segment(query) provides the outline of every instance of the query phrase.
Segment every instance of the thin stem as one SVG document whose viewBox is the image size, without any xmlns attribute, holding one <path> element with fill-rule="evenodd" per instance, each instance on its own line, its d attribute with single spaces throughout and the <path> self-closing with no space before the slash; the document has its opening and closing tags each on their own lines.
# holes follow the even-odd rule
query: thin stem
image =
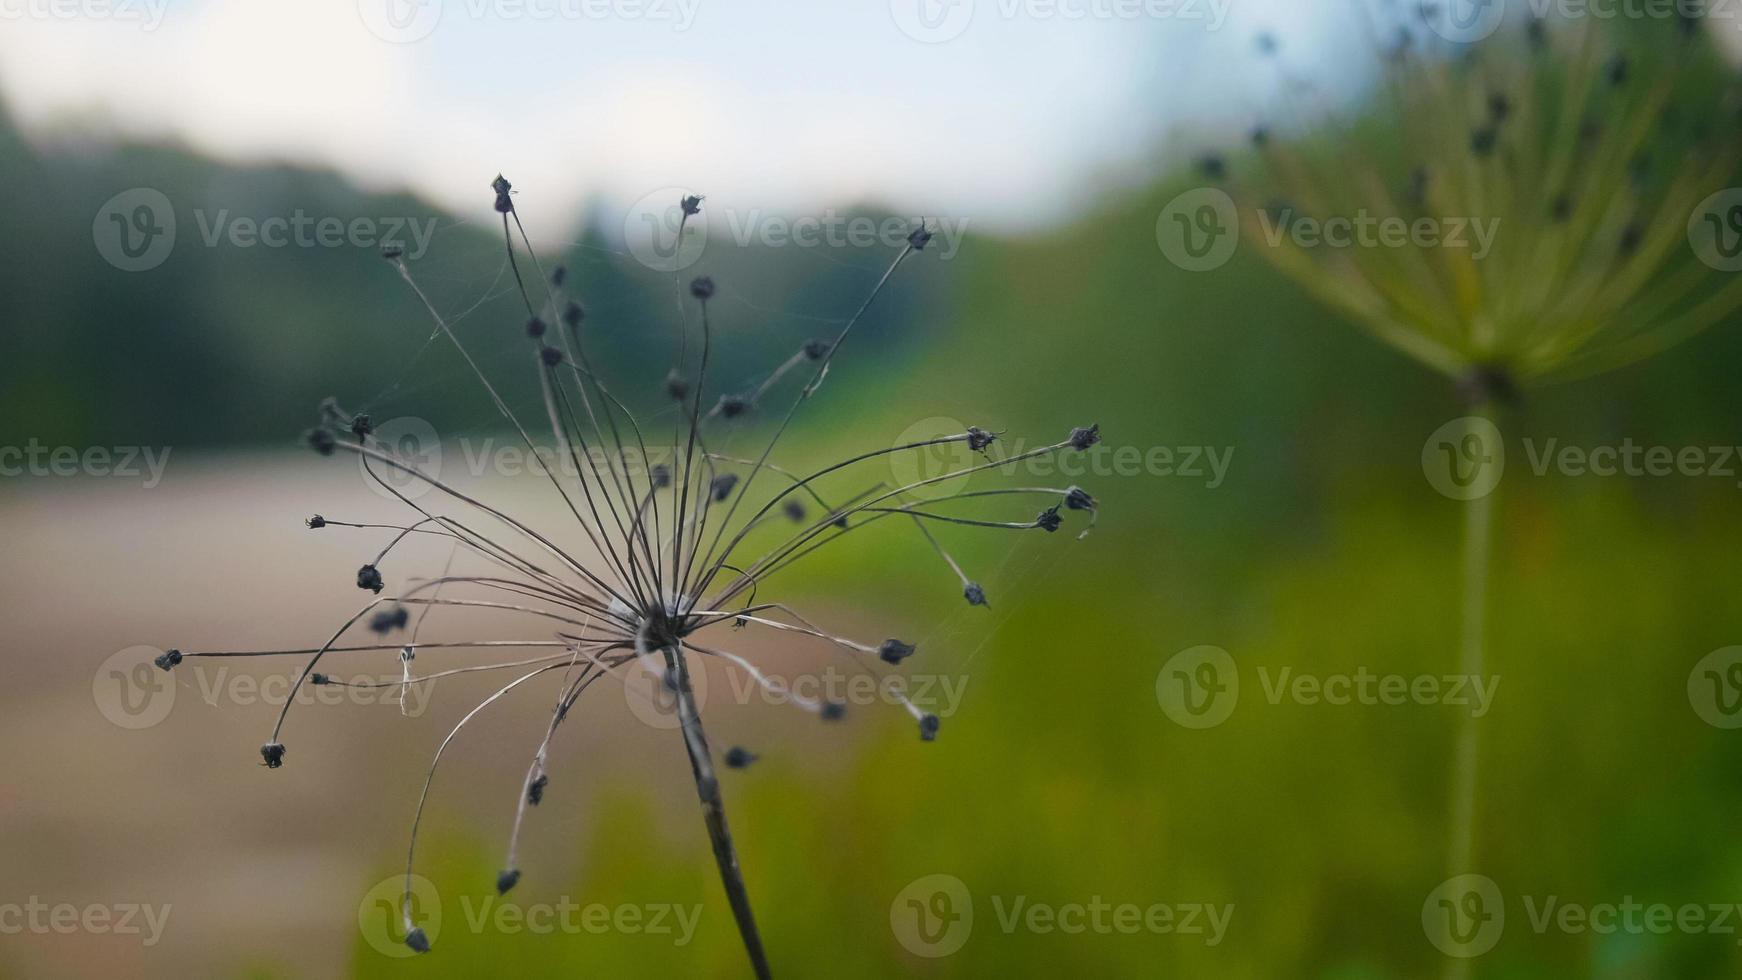
<svg viewBox="0 0 1742 980">
<path fill-rule="evenodd" d="M 771 973 L 753 915 L 748 893 L 728 826 L 718 780 L 692 690 L 686 658 L 679 648 L 669 647 L 663 651 L 676 691 L 680 724 L 716 862 L 747 954 L 758 980 L 769 980 Z"/>
<path fill-rule="evenodd" d="M 1462 549 L 1462 604 L 1460 634 L 1459 671 L 1464 677 L 1474 679 L 1484 672 L 1488 577 L 1492 544 L 1496 488 L 1465 503 Z M 1449 801 L 1451 834 L 1448 853 L 1448 878 L 1472 872 L 1475 851 L 1476 807 L 1480 770 L 1480 719 L 1465 713 L 1460 724 L 1455 751 L 1451 797 Z M 1470 975 L 1470 958 L 1449 957 L 1445 974 L 1447 980 L 1463 980 Z M 1477 406 L 1472 414 L 1488 418 L 1492 410 L 1487 404 Z"/>
</svg>

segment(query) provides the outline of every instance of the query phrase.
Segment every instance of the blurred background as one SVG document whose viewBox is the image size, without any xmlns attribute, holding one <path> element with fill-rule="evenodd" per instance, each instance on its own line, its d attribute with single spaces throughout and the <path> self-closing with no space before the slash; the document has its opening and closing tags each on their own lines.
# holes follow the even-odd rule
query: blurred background
<svg viewBox="0 0 1742 980">
<path fill-rule="evenodd" d="M 708 668 L 710 735 L 762 757 L 723 781 L 743 865 L 777 975 L 1426 978 L 1477 950 L 1432 928 L 1445 885 L 1454 736 L 1474 712 L 1484 739 L 1473 868 L 1500 892 L 1472 976 L 1733 977 L 1741 966 L 1742 856 L 1733 825 L 1742 797 L 1742 606 L 1736 604 L 1742 328 L 1734 316 L 1661 356 L 1587 380 L 1530 388 L 1504 417 L 1484 701 L 1457 671 L 1460 502 L 1435 488 L 1430 435 L 1466 411 L 1452 382 L 1362 335 L 1244 241 L 1213 269 L 1180 260 L 1161 234 L 1169 204 L 1243 168 L 1255 126 L 1290 138 L 1333 116 L 1396 148 L 1381 102 L 1393 46 L 1454 63 L 1468 46 L 1425 29 L 1375 40 L 1373 8 L 1264 0 L 1159 3 L 864 0 L 827 5 L 725 0 L 0 1 L 0 529 L 0 747 L 0 977 L 369 977 L 749 975 L 702 833 L 678 734 L 612 682 L 589 693 L 557 740 L 550 788 L 520 842 L 521 885 L 499 900 L 493 887 L 521 783 L 555 693 L 540 686 L 482 712 L 446 753 L 420 833 L 418 907 L 437 948 L 410 958 L 390 909 L 430 755 L 498 675 L 448 678 L 420 689 L 298 695 L 280 772 L 257 762 L 298 660 L 192 660 L 168 675 L 147 666 L 158 652 L 318 646 L 359 604 L 353 571 L 386 543 L 380 532 L 306 529 L 303 519 L 398 520 L 349 459 L 311 454 L 298 439 L 325 396 L 391 425 L 455 481 L 563 535 L 564 508 L 516 450 L 482 389 L 379 250 L 400 246 L 413 275 L 517 410 L 540 411 L 489 183 L 502 172 L 545 268 L 563 263 L 603 373 L 646 418 L 661 419 L 684 281 L 710 274 L 720 389 L 749 389 L 806 340 L 840 330 L 922 217 L 936 236 L 885 288 L 781 448 L 792 469 L 980 424 L 1016 452 L 1097 422 L 1105 441 L 1077 470 L 1016 477 L 1088 488 L 1101 502 L 1095 533 L 953 535 L 949 547 L 992 599 L 974 608 L 922 537 L 874 529 L 825 551 L 770 591 L 846 635 L 916 639 L 912 694 L 944 718 L 939 740 L 923 745 L 902 709 L 866 695 L 833 727 Z M 1714 10 L 1692 27 L 1644 12 L 1602 19 L 1607 44 L 1673 49 L 1712 78 L 1730 77 L 1739 23 Z M 1704 469 L 1611 474 L 1539 461 L 1554 448 L 1695 449 Z M 845 674 L 813 646 L 749 629 L 733 641 L 772 675 L 834 684 Z M 1217 647 L 1208 718 L 1169 695 L 1177 666 Z M 1717 85 L 1676 97 L 1675 118 L 1722 130 L 1737 122 Z M 478 614 L 429 624 L 446 638 L 525 636 L 526 623 Z M 1325 699 L 1367 676 L 1441 694 Z M 695 235 L 665 238 L 683 194 L 706 195 Z M 401 574 L 439 574 L 445 549 L 397 552 Z M 500 659 L 470 651 L 429 651 L 420 671 Z M 1498 3 L 1497 38 L 1526 31 L 1527 5 Z M 401 670 L 391 651 L 353 670 L 389 681 Z M 749 455 L 771 420 L 757 418 L 730 445 Z"/>
</svg>

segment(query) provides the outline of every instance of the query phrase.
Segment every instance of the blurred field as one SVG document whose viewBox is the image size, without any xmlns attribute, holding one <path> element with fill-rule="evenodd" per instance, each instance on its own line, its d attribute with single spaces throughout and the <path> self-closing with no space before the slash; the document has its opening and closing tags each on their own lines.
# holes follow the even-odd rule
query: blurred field
<svg viewBox="0 0 1742 980">
<path fill-rule="evenodd" d="M 949 575 L 912 535 L 876 536 L 831 552 L 781 586 L 782 597 L 848 632 L 921 638 L 911 669 L 966 679 L 966 699 L 929 746 L 896 709 L 857 709 L 837 728 L 780 706 L 722 704 L 707 713 L 715 745 L 752 745 L 764 759 L 724 782 L 730 815 L 776 973 L 788 976 L 1097 976 L 1386 978 L 1438 976 L 1446 961 L 1423 934 L 1422 904 L 1443 880 L 1454 707 L 1270 703 L 1258 671 L 1440 675 L 1454 671 L 1459 509 L 1423 479 L 1422 441 L 1460 410 L 1446 386 L 1322 314 L 1250 257 L 1203 276 L 1166 266 L 1154 243 L 1154 217 L 1183 181 L 1119 195 L 1066 230 L 1026 241 L 973 239 L 957 261 L 919 267 L 835 371 L 791 445 L 798 460 L 887 445 L 918 420 L 951 417 L 1039 442 L 1096 421 L 1113 447 L 1234 447 L 1228 479 L 1106 473 L 1077 478 L 1104 502 L 1099 529 L 1085 541 L 968 538 L 961 553 L 994 598 L 990 611 L 965 608 Z M 529 825 L 515 904 L 700 905 L 693 942 L 627 931 L 542 936 L 466 926 L 492 885 L 525 760 L 545 721 L 545 689 L 483 715 L 437 778 L 418 868 L 440 891 L 444 927 L 432 954 L 407 962 L 381 954 L 359 930 L 359 903 L 397 869 L 425 763 L 449 725 L 491 688 L 485 679 L 438 687 L 427 713 L 407 719 L 392 705 L 302 707 L 292 714 L 287 767 L 269 774 L 256 764 L 272 706 L 204 703 L 186 671 L 167 721 L 137 733 L 108 722 L 92 697 L 100 663 L 132 644 L 193 648 L 316 643 L 357 601 L 349 578 L 372 544 L 301 527 L 303 516 L 388 514 L 346 464 L 283 451 L 317 394 L 382 395 L 381 412 L 428 412 L 447 435 L 492 432 L 458 373 L 437 355 L 390 388 L 425 327 L 377 266 L 315 303 L 305 327 L 279 299 L 319 291 L 290 281 L 237 290 L 197 332 L 234 339 L 236 351 L 193 345 L 223 383 L 180 394 L 172 372 L 132 372 L 81 418 L 63 417 L 83 381 L 10 387 L 10 431 L 101 445 L 142 438 L 176 447 L 161 487 L 112 480 L 19 478 L 0 485 L 0 607 L 7 678 L 0 698 L 0 901 L 171 904 L 162 943 L 89 935 L 0 935 L 0 976 L 457 977 L 558 974 L 743 977 L 742 955 L 708 857 L 677 735 L 640 724 L 617 689 L 600 687 L 562 734 L 550 794 Z M 1732 828 L 1742 794 L 1738 733 L 1707 725 L 1689 703 L 1688 674 L 1707 652 L 1742 641 L 1734 571 L 1742 530 L 1736 479 L 1534 476 L 1521 440 L 1715 447 L 1738 442 L 1740 324 L 1728 324 L 1656 361 L 1592 382 L 1534 393 L 1504 424 L 1511 458 L 1501 487 L 1489 666 L 1501 683 L 1487 718 L 1477 867 L 1506 893 L 1505 936 L 1474 968 L 1477 977 L 1726 977 L 1742 970 L 1734 934 L 1535 931 L 1525 902 L 1709 904 L 1742 902 L 1742 852 Z M 820 318 L 849 313 L 877 262 L 778 250 L 718 253 L 723 329 L 745 339 L 731 370 L 748 377 L 763 350 L 790 350 Z M 1020 897 L 1029 903 L 1232 904 L 1226 937 L 1005 931 L 998 912 Z M 607 355 L 651 386 L 666 367 L 641 353 L 666 335 L 667 292 L 606 249 L 572 251 L 577 277 L 619 278 L 596 316 L 619 331 Z M 1201 643 L 1226 648 L 1240 667 L 1241 699 L 1223 725 L 1188 731 L 1159 708 L 1156 685 L 1170 656 Z M 914 956 L 891 924 L 904 888 L 931 874 L 960 878 L 975 908 L 966 944 L 948 957 Z M 429 260 L 444 305 L 455 309 L 490 290 L 491 251 L 481 235 Z M 820 662 L 813 650 L 755 635 L 753 648 L 791 671 Z M 523 479 L 491 488 L 557 522 L 557 510 Z M 470 337 L 517 319 L 500 296 L 469 320 Z M 137 284 L 108 279 L 109 303 L 141 302 Z M 200 437 L 204 401 L 234 410 Z M 58 350 L 73 339 L 47 329 L 35 341 Z M 347 333 L 365 354 L 332 354 Z"/>
</svg>

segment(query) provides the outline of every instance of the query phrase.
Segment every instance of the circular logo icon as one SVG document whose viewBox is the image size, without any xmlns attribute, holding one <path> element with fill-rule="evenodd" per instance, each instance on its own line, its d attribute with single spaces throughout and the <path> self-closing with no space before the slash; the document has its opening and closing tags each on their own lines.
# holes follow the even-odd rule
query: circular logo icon
<svg viewBox="0 0 1742 980">
<path fill-rule="evenodd" d="M 115 268 L 127 272 L 140 272 L 156 268 L 168 258 L 176 241 L 176 220 L 173 207 L 167 196 L 153 188 L 140 187 L 127 190 L 112 196 L 98 211 L 92 223 L 93 241 L 100 255 Z"/>
<path fill-rule="evenodd" d="M 704 203 L 700 211 L 685 217 L 682 202 L 695 195 L 688 188 L 673 186 L 654 191 L 636 200 L 625 216 L 623 227 L 626 246 L 635 258 L 650 269 L 661 272 L 677 272 L 689 267 L 701 258 L 707 243 L 708 211 Z"/>
<path fill-rule="evenodd" d="M 1499 484 L 1505 468 L 1505 446 L 1500 431 L 1491 420 L 1478 416 L 1467 416 L 1450 421 L 1434 431 L 1424 443 L 1421 452 L 1421 466 L 1426 479 L 1437 492 L 1451 499 L 1465 501 L 1486 497 Z"/>
<path fill-rule="evenodd" d="M 1445 0 L 1437 4 L 1424 4 L 1421 8 L 1423 18 L 1431 30 L 1440 37 L 1453 43 L 1470 44 L 1486 39 L 1499 28 L 1506 15 L 1506 0 Z"/>
<path fill-rule="evenodd" d="M 942 43 L 958 37 L 970 26 L 974 11 L 974 0 L 890 0 L 891 15 L 898 28 L 907 36 L 923 43 Z"/>
<path fill-rule="evenodd" d="M 1730 188 L 1715 193 L 1703 200 L 1692 212 L 1687 228 L 1689 242 L 1698 258 L 1713 269 L 1726 272 L 1742 271 L 1742 188 Z"/>
<path fill-rule="evenodd" d="M 1421 916 L 1423 927 L 1429 941 L 1444 954 L 1458 958 L 1473 958 L 1488 952 L 1500 941 L 1504 928 L 1505 913 L 1503 897 L 1497 884 L 1490 878 L 1475 874 L 1463 874 L 1447 880 L 1430 893 L 1423 905 Z"/>
<path fill-rule="evenodd" d="M 157 668 L 153 661 L 165 651 L 154 647 L 139 645 L 122 649 L 106 658 L 92 677 L 92 693 L 96 706 L 106 719 L 120 727 L 133 730 L 149 728 L 161 723 L 169 714 L 174 705 L 177 687 L 171 673 Z"/>
<path fill-rule="evenodd" d="M 674 730 L 681 727 L 677 690 L 667 681 L 667 673 L 662 654 L 655 653 L 648 658 L 637 658 L 629 663 L 623 672 L 625 701 L 635 716 L 650 727 L 661 730 Z M 708 684 L 706 671 L 692 657 L 689 666 L 689 678 L 696 709 L 699 713 L 707 700 Z"/>
<path fill-rule="evenodd" d="M 1715 650 L 1700 660 L 1690 672 L 1687 683 L 1688 698 L 1694 711 L 1706 723 L 1720 729 L 1742 729 L 1742 646 L 1730 646 Z"/>
<path fill-rule="evenodd" d="M 968 440 L 960 440 L 905 449 L 890 453 L 888 457 L 894 486 L 902 488 L 924 482 L 911 493 L 916 497 L 935 498 L 953 496 L 966 488 L 973 475 L 961 472 L 986 463 L 988 458 L 972 448 Z M 960 436 L 969 431 L 969 426 L 957 419 L 939 416 L 921 420 L 904 428 L 891 443 L 891 448 L 910 446 L 949 436 Z M 905 502 L 898 498 L 891 498 L 887 505 L 899 507 Z"/>
<path fill-rule="evenodd" d="M 915 880 L 898 893 L 890 907 L 890 924 L 897 941 L 912 954 L 928 958 L 938 958 L 951 955 L 961 949 L 971 934 L 973 922 L 973 902 L 966 886 L 959 878 L 946 874 L 933 874 Z"/>
<path fill-rule="evenodd" d="M 421 418 L 406 416 L 388 420 L 377 426 L 369 439 L 372 446 L 409 469 L 414 469 L 432 479 L 440 479 L 443 452 L 440 440 L 433 426 Z M 359 468 L 369 489 L 389 500 L 416 499 L 432 489 L 432 483 L 414 474 L 359 453 Z"/>
<path fill-rule="evenodd" d="M 1164 255 L 1179 268 L 1194 272 L 1210 271 L 1222 266 L 1232 257 L 1238 245 L 1240 234 L 1238 211 L 1233 200 L 1226 192 L 1214 187 L 1200 187 L 1178 195 L 1165 206 L 1158 217 L 1155 229 L 1156 239 Z"/>
<path fill-rule="evenodd" d="M 431 881 L 419 875 L 394 875 L 379 882 L 366 892 L 359 904 L 357 914 L 358 926 L 365 941 L 371 948 L 385 956 L 396 958 L 410 958 L 418 952 L 405 943 L 411 928 L 421 929 L 428 943 L 433 944 L 439 936 L 442 923 L 442 909 L 439 893 Z"/>
<path fill-rule="evenodd" d="M 1239 676 L 1235 661 L 1225 649 L 1201 644 L 1177 653 L 1163 665 L 1156 682 L 1157 699 L 1164 713 L 1177 724 L 1190 729 L 1207 729 L 1220 725 L 1230 717 L 1239 699 Z"/>
<path fill-rule="evenodd" d="M 361 19 L 370 32 L 382 40 L 397 44 L 412 43 L 428 37 L 436 28 L 442 16 L 442 0 L 358 0 L 358 8 Z"/>
</svg>

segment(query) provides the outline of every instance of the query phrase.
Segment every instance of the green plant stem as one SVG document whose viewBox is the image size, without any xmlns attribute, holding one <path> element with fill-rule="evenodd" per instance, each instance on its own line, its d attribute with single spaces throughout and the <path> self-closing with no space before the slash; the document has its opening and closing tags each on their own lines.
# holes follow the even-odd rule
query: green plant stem
<svg viewBox="0 0 1742 980">
<path fill-rule="evenodd" d="M 686 659 L 681 651 L 669 648 L 664 651 L 667 667 L 675 682 L 680 724 L 716 862 L 749 960 L 757 980 L 769 980 L 771 975 L 729 829 L 710 750 L 694 698 Z"/>
<path fill-rule="evenodd" d="M 1497 488 L 1464 503 L 1461 573 L 1461 608 L 1459 671 L 1462 676 L 1473 679 L 1484 675 L 1488 581 Z M 1450 835 L 1447 870 L 1448 877 L 1474 872 L 1476 809 L 1480 769 L 1480 720 L 1467 714 L 1462 718 L 1456 740 L 1450 801 Z M 1462 980 L 1470 975 L 1471 959 L 1451 958 L 1444 975 L 1450 980 Z M 1486 418 L 1492 416 L 1488 405 L 1479 405 L 1471 414 Z"/>
</svg>

